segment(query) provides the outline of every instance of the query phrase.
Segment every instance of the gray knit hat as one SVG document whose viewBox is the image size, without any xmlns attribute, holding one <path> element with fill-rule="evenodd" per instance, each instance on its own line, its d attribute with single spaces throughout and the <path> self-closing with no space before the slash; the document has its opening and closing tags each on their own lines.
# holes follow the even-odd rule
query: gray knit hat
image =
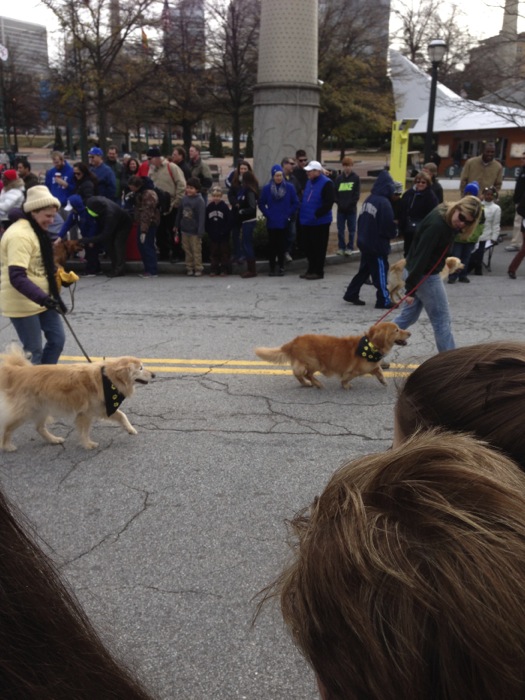
<svg viewBox="0 0 525 700">
<path fill-rule="evenodd" d="M 27 213 L 48 207 L 55 207 L 60 210 L 61 205 L 60 201 L 54 197 L 46 186 L 41 185 L 37 185 L 32 187 L 27 191 L 26 200 L 23 205 L 23 210 Z"/>
</svg>

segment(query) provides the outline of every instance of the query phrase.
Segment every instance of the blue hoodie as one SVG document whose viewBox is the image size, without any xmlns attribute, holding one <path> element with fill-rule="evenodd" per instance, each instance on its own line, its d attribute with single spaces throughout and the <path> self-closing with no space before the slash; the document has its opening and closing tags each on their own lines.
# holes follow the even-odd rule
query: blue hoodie
<svg viewBox="0 0 525 700">
<path fill-rule="evenodd" d="M 397 227 L 394 220 L 394 214 L 390 199 L 394 191 L 394 182 L 390 174 L 386 170 L 380 172 L 372 188 L 371 193 L 362 206 L 358 221 L 358 248 L 364 253 L 380 256 L 387 256 L 390 251 L 390 240 L 397 236 Z"/>
</svg>

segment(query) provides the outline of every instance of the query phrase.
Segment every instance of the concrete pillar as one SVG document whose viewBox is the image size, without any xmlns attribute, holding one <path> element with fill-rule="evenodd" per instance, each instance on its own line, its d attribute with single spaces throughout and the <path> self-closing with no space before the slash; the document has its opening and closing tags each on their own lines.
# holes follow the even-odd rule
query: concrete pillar
<svg viewBox="0 0 525 700">
<path fill-rule="evenodd" d="M 254 96 L 254 169 L 260 183 L 264 184 L 269 180 L 271 166 L 286 156 L 294 156 L 297 149 L 305 149 L 310 160 L 315 158 L 317 145 L 317 134 L 320 88 L 318 84 L 318 0 L 262 0 L 259 50 L 258 79 Z"/>
</svg>

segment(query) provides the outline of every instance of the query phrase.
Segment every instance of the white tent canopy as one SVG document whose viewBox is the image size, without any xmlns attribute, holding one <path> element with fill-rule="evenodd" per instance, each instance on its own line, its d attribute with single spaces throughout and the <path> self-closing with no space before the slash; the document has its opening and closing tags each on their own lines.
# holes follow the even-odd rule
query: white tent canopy
<svg viewBox="0 0 525 700">
<path fill-rule="evenodd" d="M 525 110 L 464 99 L 438 82 L 437 87 L 433 132 L 437 133 L 474 130 L 499 129 L 517 127 L 525 127 Z M 431 78 L 398 51 L 390 49 L 390 67 L 396 111 L 396 120 L 409 119 L 418 119 L 417 123 L 410 131 L 414 134 L 425 134 L 427 128 Z"/>
</svg>

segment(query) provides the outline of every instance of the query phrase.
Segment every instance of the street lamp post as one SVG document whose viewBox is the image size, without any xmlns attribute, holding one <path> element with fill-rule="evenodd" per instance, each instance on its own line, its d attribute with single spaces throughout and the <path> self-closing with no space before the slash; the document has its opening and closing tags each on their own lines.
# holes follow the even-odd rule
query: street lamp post
<svg viewBox="0 0 525 700">
<path fill-rule="evenodd" d="M 438 68 L 443 59 L 447 49 L 445 41 L 438 39 L 433 39 L 428 46 L 428 52 L 432 67 L 431 70 L 431 77 L 430 100 L 429 104 L 427 128 L 425 140 L 424 155 L 424 163 L 429 162 L 432 149 L 432 143 L 434 116 L 436 99 L 437 83 Z"/>
</svg>

